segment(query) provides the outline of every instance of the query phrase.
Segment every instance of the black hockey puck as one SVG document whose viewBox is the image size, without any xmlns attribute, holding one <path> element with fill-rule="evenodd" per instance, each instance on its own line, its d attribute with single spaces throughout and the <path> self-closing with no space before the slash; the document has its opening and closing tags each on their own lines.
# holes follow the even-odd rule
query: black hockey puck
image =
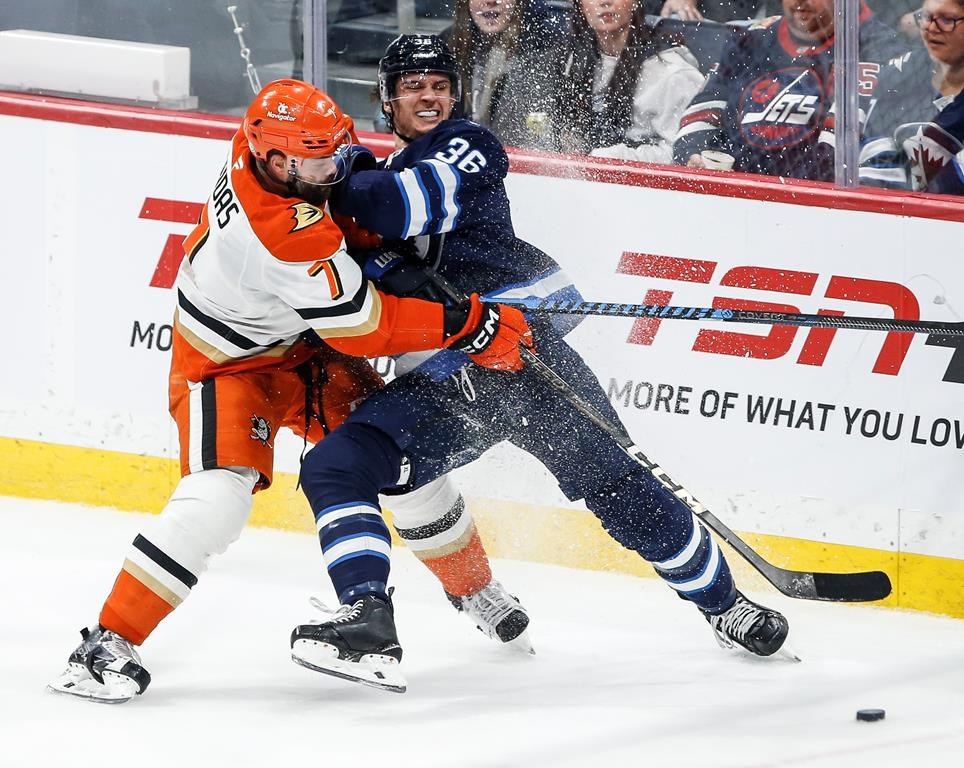
<svg viewBox="0 0 964 768">
<path fill-rule="evenodd" d="M 885 710 L 881 709 L 863 709 L 856 712 L 856 720 L 864 722 L 871 722 L 883 720 L 885 717 Z"/>
</svg>

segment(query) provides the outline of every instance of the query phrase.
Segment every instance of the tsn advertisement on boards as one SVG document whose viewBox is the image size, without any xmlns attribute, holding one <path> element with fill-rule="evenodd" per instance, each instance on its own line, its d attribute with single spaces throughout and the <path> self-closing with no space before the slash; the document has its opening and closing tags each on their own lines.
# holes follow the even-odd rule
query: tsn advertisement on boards
<svg viewBox="0 0 964 768">
<path fill-rule="evenodd" d="M 574 329 L 569 340 L 589 361 L 638 445 L 737 529 L 964 559 L 964 500 L 958 483 L 964 450 L 964 350 L 958 340 L 929 335 L 591 316 Z M 8 246 L 24 270 L 3 306 L 5 327 L 22 329 L 10 343 L 21 375 L 4 377 L 0 402 L 0 436 L 163 456 L 174 456 L 176 441 L 166 402 L 174 279 L 181 256 L 180 244 L 216 187 L 228 150 L 228 141 L 0 115 L 0 127 L 22 151 L 10 157 L 11 174 L 24 188 L 7 192 Z M 964 311 L 964 263 L 958 258 L 959 222 L 703 194 L 516 172 L 507 181 L 517 233 L 548 252 L 571 274 L 586 300 L 958 321 Z M 498 492 L 522 503 L 559 503 L 559 491 L 535 461 L 503 458 L 498 450 L 459 477 L 468 494 L 493 494 L 490 469 L 509 475 Z M 299 445 L 280 452 L 281 471 L 296 471 Z"/>
</svg>

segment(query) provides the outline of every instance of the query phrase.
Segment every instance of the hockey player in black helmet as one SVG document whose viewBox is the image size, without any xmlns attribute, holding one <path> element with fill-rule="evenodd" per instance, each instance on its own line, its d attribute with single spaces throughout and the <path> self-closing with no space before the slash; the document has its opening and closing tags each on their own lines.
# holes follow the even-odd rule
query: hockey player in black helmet
<svg viewBox="0 0 964 768">
<path fill-rule="evenodd" d="M 301 472 L 301 485 L 317 518 L 322 541 L 334 545 L 339 517 L 345 509 L 379 510 L 379 492 L 394 495 L 390 505 L 398 528 L 400 510 L 419 510 L 399 532 L 417 554 L 431 548 L 441 554 L 440 536 L 454 547 L 468 515 L 459 497 L 437 490 L 448 472 L 473 461 L 496 444 L 507 440 L 537 458 L 553 475 L 569 500 L 582 500 L 617 542 L 649 561 L 668 586 L 701 610 L 721 645 L 766 657 L 779 651 L 788 634 L 788 622 L 780 613 L 757 604 L 737 591 L 721 549 L 690 509 L 626 454 L 603 430 L 573 410 L 567 400 L 529 368 L 509 374 L 478 369 L 463 355 L 444 350 L 429 356 L 401 356 L 396 362 L 396 378 L 357 407 L 346 421 L 306 455 Z M 454 61 L 445 43 L 433 35 L 403 35 L 392 42 L 378 68 L 382 108 L 392 127 L 397 151 L 378 167 L 357 163 L 332 199 L 333 211 L 384 237 L 383 247 L 365 258 L 365 274 L 388 293 L 419 296 L 460 295 L 479 285 L 485 299 L 525 296 L 566 300 L 582 299 L 569 278 L 547 254 L 515 236 L 504 182 L 509 162 L 500 141 L 484 126 L 451 117 L 459 86 Z M 291 637 L 294 658 L 320 669 L 334 655 L 346 660 L 356 653 L 352 643 L 335 639 L 346 623 L 368 623 L 361 598 L 370 583 L 384 583 L 388 569 L 385 559 L 329 563 L 329 573 L 344 607 L 328 624 L 298 626 Z M 539 356 L 612 423 L 620 420 L 594 373 L 565 339 L 573 318 L 528 317 Z M 469 598 L 454 596 L 453 603 L 483 626 L 485 616 L 499 608 L 482 592 Z M 394 640 L 364 636 L 365 642 Z"/>
<path fill-rule="evenodd" d="M 455 58 L 447 44 L 439 36 L 426 34 L 400 35 L 390 43 L 378 66 L 378 87 L 383 113 L 388 127 L 393 133 L 397 133 L 391 103 L 396 99 L 395 88 L 399 78 L 404 74 L 415 75 L 440 74 L 449 77 L 452 106 L 461 100 L 461 83 Z M 409 142 L 414 139 L 409 137 L 401 137 Z"/>
</svg>

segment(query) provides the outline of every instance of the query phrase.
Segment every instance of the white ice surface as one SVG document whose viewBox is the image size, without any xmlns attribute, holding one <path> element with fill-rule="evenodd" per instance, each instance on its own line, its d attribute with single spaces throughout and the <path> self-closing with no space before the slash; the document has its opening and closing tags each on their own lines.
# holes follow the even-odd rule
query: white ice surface
<svg viewBox="0 0 964 768">
<path fill-rule="evenodd" d="M 964 756 L 964 622 L 892 610 L 793 601 L 772 593 L 754 595 L 789 615 L 792 647 L 803 659 L 802 664 L 737 657 L 718 648 L 704 620 L 657 581 L 508 561 L 496 562 L 497 575 L 523 598 L 533 617 L 531 633 L 537 656 L 516 655 L 487 640 L 449 607 L 431 575 L 405 550 L 395 551 L 393 577 L 408 693 L 400 696 L 338 681 L 298 667 L 289 660 L 288 635 L 292 627 L 313 617 L 306 596 L 332 597 L 314 537 L 252 528 L 205 573 L 191 598 L 163 623 L 142 649 L 153 682 L 146 695 L 125 705 L 107 707 L 44 692 L 45 683 L 61 669 L 82 625 L 93 622 L 130 541 L 147 518 L 103 509 L 0 498 L 0 582 L 4 599 L 0 632 L 0 767 L 78 765 L 157 767 L 311 765 L 352 768 L 461 766 L 555 767 L 651 766 L 737 768 L 961 765 Z M 854 721 L 859 708 L 885 708 L 886 721 L 867 724 Z"/>
</svg>

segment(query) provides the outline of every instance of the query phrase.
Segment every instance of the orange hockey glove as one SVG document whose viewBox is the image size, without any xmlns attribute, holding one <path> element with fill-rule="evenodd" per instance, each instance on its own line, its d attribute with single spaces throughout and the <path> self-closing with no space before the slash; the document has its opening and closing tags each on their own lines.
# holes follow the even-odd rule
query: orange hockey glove
<svg viewBox="0 0 964 768">
<path fill-rule="evenodd" d="M 532 334 L 522 313 L 514 308 L 501 304 L 481 303 L 478 294 L 472 294 L 469 299 L 451 308 L 446 308 L 446 325 L 450 324 L 456 312 L 466 319 L 461 328 L 446 339 L 445 346 L 468 354 L 471 360 L 480 366 L 497 370 L 516 371 L 523 367 L 520 351 L 520 345 L 530 349 L 534 346 Z"/>
</svg>

